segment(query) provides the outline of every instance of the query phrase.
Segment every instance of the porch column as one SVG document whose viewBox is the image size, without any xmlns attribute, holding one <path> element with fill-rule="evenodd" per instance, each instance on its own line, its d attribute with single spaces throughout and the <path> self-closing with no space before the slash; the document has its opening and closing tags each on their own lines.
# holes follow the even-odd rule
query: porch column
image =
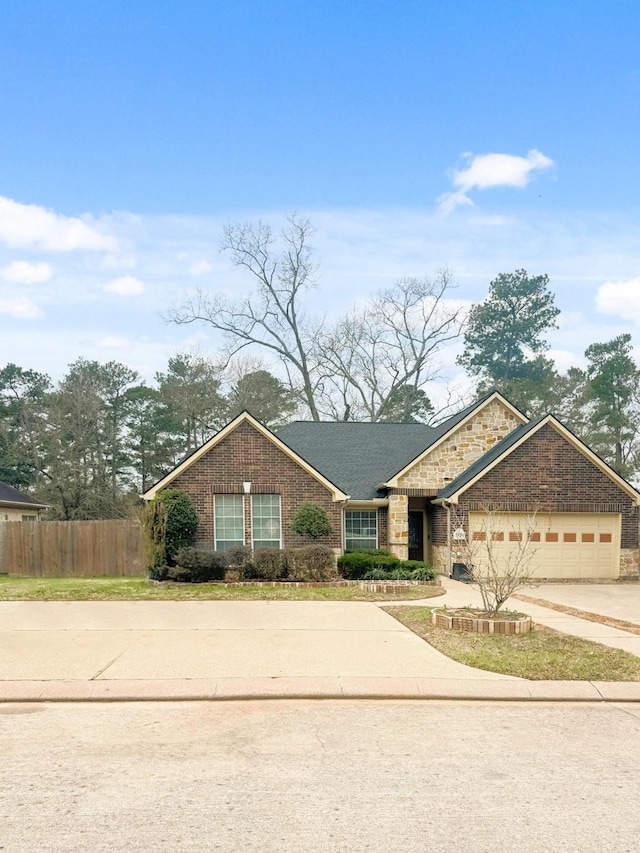
<svg viewBox="0 0 640 853">
<path fill-rule="evenodd" d="M 389 494 L 389 499 L 388 513 L 388 543 L 390 554 L 404 560 L 408 560 L 408 496 L 404 495 Z"/>
</svg>

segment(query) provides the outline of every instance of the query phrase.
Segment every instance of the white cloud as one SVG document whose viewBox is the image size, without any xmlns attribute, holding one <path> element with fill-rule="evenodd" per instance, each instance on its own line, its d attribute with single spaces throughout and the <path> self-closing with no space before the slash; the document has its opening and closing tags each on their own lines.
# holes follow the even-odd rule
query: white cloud
<svg viewBox="0 0 640 853">
<path fill-rule="evenodd" d="M 131 344 L 130 340 L 126 338 L 113 336 L 104 336 L 95 341 L 96 346 L 111 349 L 122 349 L 129 348 Z"/>
<path fill-rule="evenodd" d="M 78 250 L 87 250 L 112 251 L 117 249 L 117 242 L 114 237 L 104 233 L 93 223 L 93 219 L 88 216 L 81 218 L 63 216 L 38 205 L 21 203 L 5 197 L 0 197 L 0 241 L 11 247 L 23 247 L 62 252 Z"/>
<path fill-rule="evenodd" d="M 132 276 L 123 276 L 112 280 L 104 285 L 103 291 L 125 296 L 140 295 L 144 290 L 144 285 L 142 281 Z"/>
<path fill-rule="evenodd" d="M 203 259 L 193 263 L 190 268 L 190 274 L 194 276 L 201 276 L 206 274 L 213 269 L 212 265 L 207 261 Z"/>
<path fill-rule="evenodd" d="M 32 263 L 25 261 L 14 261 L 0 270 L 0 277 L 7 281 L 16 283 L 31 284 L 46 282 L 51 278 L 52 270 L 48 264 L 44 263 Z"/>
<path fill-rule="evenodd" d="M 43 316 L 41 310 L 31 299 L 22 296 L 16 297 L 10 296 L 6 297 L 0 296 L 0 314 L 6 314 L 17 319 L 37 319 Z"/>
<path fill-rule="evenodd" d="M 628 280 L 604 283 L 598 290 L 596 296 L 596 307 L 599 313 L 616 315 L 631 321 L 640 327 L 640 276 Z"/>
<path fill-rule="evenodd" d="M 531 149 L 525 157 L 500 153 L 477 155 L 467 153 L 463 155 L 468 164 L 465 169 L 451 171 L 450 176 L 455 191 L 440 196 L 437 201 L 439 212 L 447 215 L 459 206 L 473 206 L 473 202 L 467 194 L 473 190 L 482 190 L 501 186 L 523 188 L 530 182 L 534 172 L 549 169 L 554 165 L 554 161 L 536 149 Z"/>
</svg>

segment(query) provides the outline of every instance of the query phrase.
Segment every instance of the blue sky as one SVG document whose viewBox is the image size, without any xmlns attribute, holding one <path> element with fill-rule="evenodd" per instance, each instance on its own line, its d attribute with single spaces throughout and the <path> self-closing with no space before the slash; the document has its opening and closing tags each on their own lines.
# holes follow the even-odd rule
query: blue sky
<svg viewBox="0 0 640 853">
<path fill-rule="evenodd" d="M 639 157 L 640 119 L 640 6 L 635 2 L 435 2 L 168 2 L 21 2 L 4 8 L 0 42 L 0 364 L 10 361 L 59 376 L 75 357 L 123 360 L 150 378 L 180 348 L 214 349 L 217 341 L 203 329 L 166 327 L 159 314 L 192 286 L 235 288 L 243 285 L 217 251 L 223 223 L 261 217 L 278 226 L 292 210 L 309 215 L 318 228 L 315 242 L 321 264 L 322 306 L 334 313 L 401 276 L 430 274 L 446 264 L 459 282 L 456 299 L 480 300 L 494 275 L 519 268 L 548 273 L 564 317 L 550 341 L 562 367 L 578 362 L 587 344 L 629 330 L 640 347 Z"/>
</svg>

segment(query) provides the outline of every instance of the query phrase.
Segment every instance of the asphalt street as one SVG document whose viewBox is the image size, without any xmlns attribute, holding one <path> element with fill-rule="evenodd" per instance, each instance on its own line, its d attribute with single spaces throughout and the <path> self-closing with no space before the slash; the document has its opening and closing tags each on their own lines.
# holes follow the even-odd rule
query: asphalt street
<svg viewBox="0 0 640 853">
<path fill-rule="evenodd" d="M 192 853 L 199 851 L 304 851 L 367 851 L 511 853 L 520 849 L 529 853 L 629 853 L 638 851 L 640 775 L 640 704 L 318 701 L 282 701 L 0 705 L 0 849 L 5 853 L 76 851 Z"/>
</svg>

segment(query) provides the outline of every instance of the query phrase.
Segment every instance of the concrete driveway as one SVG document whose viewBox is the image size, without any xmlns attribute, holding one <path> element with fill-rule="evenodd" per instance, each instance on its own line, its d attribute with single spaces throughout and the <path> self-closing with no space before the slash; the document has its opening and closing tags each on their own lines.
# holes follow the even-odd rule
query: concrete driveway
<svg viewBox="0 0 640 853">
<path fill-rule="evenodd" d="M 521 590 L 524 595 L 596 614 L 626 621 L 640 626 L 640 583 L 626 583 L 624 584 L 546 584 Z"/>
<path fill-rule="evenodd" d="M 44 681 L 55 680 L 87 682 L 216 679 L 333 678 L 465 678 L 503 681 L 506 677 L 460 665 L 439 653 L 374 604 L 314 602 L 148 602 L 126 602 L 0 602 L 0 681 Z"/>
</svg>

